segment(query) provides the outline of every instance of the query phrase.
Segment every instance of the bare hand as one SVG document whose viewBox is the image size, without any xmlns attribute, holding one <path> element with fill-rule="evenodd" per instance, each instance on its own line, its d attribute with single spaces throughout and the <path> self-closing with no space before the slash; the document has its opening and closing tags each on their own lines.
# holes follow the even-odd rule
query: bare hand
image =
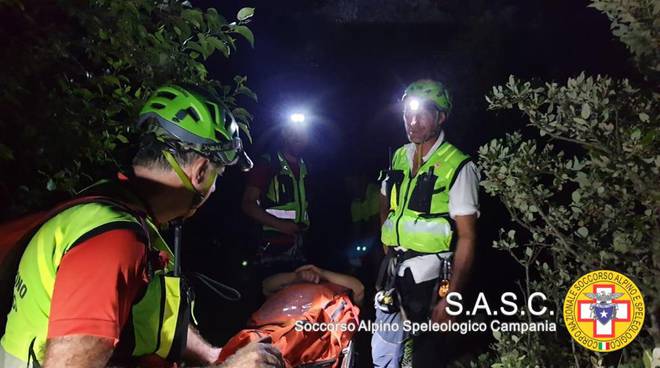
<svg viewBox="0 0 660 368">
<path fill-rule="evenodd" d="M 277 225 L 276 228 L 281 232 L 290 235 L 295 235 L 301 232 L 302 232 L 302 230 L 301 226 L 294 222 L 290 220 L 280 220 Z"/>
<path fill-rule="evenodd" d="M 269 335 L 267 337 L 251 343 L 238 350 L 238 351 L 227 359 L 220 367 L 225 368 L 241 368 L 245 367 L 266 368 L 277 368 L 285 366 L 283 359 L 279 350 L 271 344 L 271 339 Z"/>
<path fill-rule="evenodd" d="M 444 298 L 434 307 L 432 314 L 432 319 L 431 317 L 432 322 L 439 323 L 448 322 L 453 319 L 453 316 L 449 315 L 446 310 L 447 304 L 446 298 Z"/>
<path fill-rule="evenodd" d="M 323 279 L 323 270 L 313 265 L 304 265 L 295 270 L 296 275 L 298 279 L 302 281 L 309 282 L 317 284 Z"/>
</svg>

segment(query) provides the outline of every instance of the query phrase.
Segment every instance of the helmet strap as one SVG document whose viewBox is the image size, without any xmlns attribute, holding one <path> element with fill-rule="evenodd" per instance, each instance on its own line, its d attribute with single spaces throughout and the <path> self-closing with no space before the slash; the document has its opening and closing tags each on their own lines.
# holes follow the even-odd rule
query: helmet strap
<svg viewBox="0 0 660 368">
<path fill-rule="evenodd" d="M 188 177 L 172 154 L 172 153 L 166 150 L 163 150 L 162 153 L 165 158 L 171 167 L 175 172 L 181 181 L 184 187 L 193 194 L 193 198 L 191 204 L 191 209 L 195 208 L 203 201 L 204 195 L 195 189 L 191 181 Z M 211 182 L 210 188 L 213 182 Z"/>
</svg>

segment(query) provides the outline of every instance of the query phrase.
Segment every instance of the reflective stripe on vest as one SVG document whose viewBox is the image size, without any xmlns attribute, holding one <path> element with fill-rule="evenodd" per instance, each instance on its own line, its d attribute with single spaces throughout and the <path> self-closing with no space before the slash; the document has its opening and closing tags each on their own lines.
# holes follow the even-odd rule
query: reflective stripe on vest
<svg viewBox="0 0 660 368">
<path fill-rule="evenodd" d="M 400 170 L 403 174 L 403 180 L 398 186 L 394 185 L 390 193 L 390 211 L 381 229 L 381 241 L 387 246 L 399 246 L 422 253 L 436 253 L 450 250 L 453 237 L 453 221 L 449 216 L 449 194 L 450 188 L 459 170 L 469 159 L 466 155 L 449 143 L 445 142 L 433 153 L 429 159 L 421 165 L 416 176 L 411 177 L 412 168 L 407 156 L 406 147 L 400 147 L 394 154 L 392 165 L 392 170 Z M 426 213 L 418 212 L 409 208 L 411 197 L 419 178 L 422 173 L 430 173 L 431 169 L 436 178 L 432 193 L 427 193 L 430 198 L 430 211 Z"/>
<path fill-rule="evenodd" d="M 296 220 L 296 211 L 294 210 L 283 210 L 272 208 L 267 208 L 266 212 L 280 219 Z"/>
<path fill-rule="evenodd" d="M 64 255 L 81 240 L 93 234 L 120 228 L 133 229 L 140 234 L 144 233 L 139 221 L 131 214 L 107 204 L 89 203 L 75 206 L 63 211 L 42 225 L 29 242 L 20 261 L 16 282 L 25 286 L 26 292 L 21 295 L 14 290 L 14 305 L 8 316 L 5 334 L 0 342 L 6 352 L 23 361 L 28 362 L 30 344 L 34 341 L 33 350 L 37 360 L 42 363 L 44 357 L 48 324 L 48 316 L 57 270 Z M 147 220 L 151 242 L 151 247 L 168 253 L 170 261 L 165 270 L 160 270 L 148 285 L 144 297 L 134 305 L 132 310 L 134 322 L 132 327 L 136 337 L 133 352 L 158 353 L 166 358 L 175 336 L 171 318 L 167 318 L 168 314 L 178 315 L 179 292 L 169 294 L 169 298 L 163 298 L 156 285 L 160 283 L 162 274 L 170 271 L 173 264 L 174 257 L 158 232 L 154 224 Z M 152 313 L 135 314 L 147 310 Z M 160 318 L 161 309 L 166 317 Z M 146 315 L 156 315 L 155 319 Z"/>
<path fill-rule="evenodd" d="M 266 212 L 270 213 L 276 217 L 283 219 L 288 219 L 300 224 L 309 225 L 308 208 L 308 204 L 306 199 L 305 180 L 307 173 L 306 165 L 302 159 L 299 160 L 299 173 L 298 177 L 295 176 L 290 167 L 283 154 L 278 152 L 276 155 L 266 155 L 262 157 L 273 165 L 273 167 L 278 167 L 278 171 L 269 184 L 265 197 L 264 205 L 266 206 Z M 291 193 L 286 193 L 284 183 L 280 183 L 279 176 L 286 176 L 292 183 Z M 268 226 L 262 226 L 265 231 L 278 231 Z M 277 166 L 272 161 L 275 157 L 277 160 Z"/>
</svg>

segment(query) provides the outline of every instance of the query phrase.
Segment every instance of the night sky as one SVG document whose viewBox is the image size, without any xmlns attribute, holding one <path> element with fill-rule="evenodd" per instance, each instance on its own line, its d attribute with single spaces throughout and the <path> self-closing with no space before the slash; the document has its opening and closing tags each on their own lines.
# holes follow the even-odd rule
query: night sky
<svg viewBox="0 0 660 368">
<path fill-rule="evenodd" d="M 277 128 L 292 109 L 301 108 L 309 112 L 314 139 L 304 156 L 311 172 L 312 224 L 307 244 L 311 259 L 321 265 L 341 272 L 344 268 L 349 205 L 343 182 L 345 176 L 361 171 L 375 179 L 380 169 L 386 168 L 388 147 L 395 148 L 406 143 L 399 100 L 407 84 L 416 79 L 427 77 L 440 79 L 447 84 L 454 98 L 454 109 L 445 127 L 449 141 L 474 157 L 479 146 L 508 132 L 525 128 L 520 113 L 489 113 L 484 96 L 493 85 L 506 83 L 509 73 L 530 80 L 563 82 L 585 70 L 589 75 L 636 76 L 624 46 L 612 37 L 606 16 L 586 7 L 587 1 L 567 0 L 488 1 L 484 0 L 416 1 L 320 1 L 192 1 L 198 7 L 214 6 L 230 20 L 242 6 L 254 6 L 257 12 L 250 25 L 256 36 L 255 49 L 241 39 L 238 53 L 228 60 L 219 55 L 211 58 L 207 64 L 212 77 L 228 83 L 235 74 L 248 75 L 248 85 L 258 94 L 259 102 L 242 101 L 256 117 L 252 129 L 255 139 L 250 151 L 255 155 L 273 145 Z M 247 241 L 250 225 L 239 212 L 245 175 L 230 169 L 220 181 L 215 196 L 186 227 L 187 242 L 183 257 L 184 268 L 199 270 L 239 288 L 246 297 L 241 303 L 220 302 L 202 290 L 198 290 L 202 329 L 215 343 L 221 343 L 239 328 L 258 302 L 251 268 L 239 265 L 254 254 Z M 515 281 L 520 271 L 506 255 L 490 248 L 499 228 L 508 226 L 506 214 L 496 200 L 482 193 L 478 251 L 471 290 L 494 294 L 504 290 L 516 290 Z M 486 349 L 490 338 L 478 335 L 469 345 L 473 352 Z"/>
</svg>

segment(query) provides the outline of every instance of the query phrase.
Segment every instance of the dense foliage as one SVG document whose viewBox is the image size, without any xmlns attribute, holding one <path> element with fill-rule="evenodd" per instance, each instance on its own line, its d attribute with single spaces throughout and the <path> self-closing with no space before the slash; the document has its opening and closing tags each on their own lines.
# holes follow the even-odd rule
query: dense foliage
<svg viewBox="0 0 660 368">
<path fill-rule="evenodd" d="M 169 82 L 189 82 L 212 88 L 232 109 L 246 132 L 252 115 L 237 105 L 237 96 L 242 95 L 257 98 L 246 86 L 246 77 L 233 77 L 233 85 L 222 85 L 219 81 L 210 79 L 204 62 L 216 53 L 228 58 L 237 48 L 239 36 L 254 44 L 254 37 L 247 24 L 254 12 L 254 8 L 242 8 L 232 23 L 212 8 L 203 11 L 193 7 L 186 1 L 167 0 L 57 1 L 13 0 L 1 4 L 0 38 L 4 51 L 0 57 L 2 71 L 0 75 L 0 163 L 0 202 L 11 208 L 5 215 L 42 205 L 52 191 L 71 192 L 95 180 L 98 173 L 117 167 L 128 157 L 131 146 L 127 144 L 135 134 L 133 126 L 138 110 L 150 92 L 158 85 Z"/>
<path fill-rule="evenodd" d="M 521 292 L 528 297 L 531 290 L 543 290 L 548 296 L 560 327 L 563 300 L 572 283 L 586 273 L 600 269 L 616 270 L 632 278 L 644 294 L 647 314 L 644 331 L 613 362 L 605 355 L 590 352 L 575 343 L 562 326 L 553 334 L 497 334 L 495 367 L 572 366 L 641 366 L 643 359 L 649 360 L 651 350 L 660 344 L 658 321 L 660 286 L 660 234 L 659 221 L 660 187 L 659 95 L 656 89 L 659 60 L 658 47 L 660 41 L 657 24 L 660 7 L 650 1 L 594 1 L 592 6 L 606 13 L 612 21 L 613 33 L 629 48 L 644 79 L 634 83 L 626 79 L 617 80 L 606 76 L 587 77 L 583 73 L 564 84 L 523 81 L 512 76 L 506 85 L 494 87 L 487 97 L 490 110 L 519 110 L 538 135 L 536 139 L 526 138 L 518 132 L 492 141 L 480 149 L 480 164 L 486 178 L 481 184 L 488 194 L 498 197 L 509 212 L 514 226 L 503 230 L 494 247 L 510 253 L 523 268 L 526 277 L 521 283 Z"/>
</svg>

